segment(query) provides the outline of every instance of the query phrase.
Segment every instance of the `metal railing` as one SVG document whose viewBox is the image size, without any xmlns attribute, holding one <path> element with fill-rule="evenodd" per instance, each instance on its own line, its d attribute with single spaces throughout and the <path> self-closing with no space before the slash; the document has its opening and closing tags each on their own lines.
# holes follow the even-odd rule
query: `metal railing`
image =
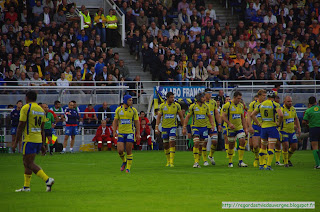
<svg viewBox="0 0 320 212">
<path fill-rule="evenodd" d="M 75 12 L 78 16 L 80 19 L 80 28 L 81 30 L 84 29 L 84 19 L 82 15 L 81 15 L 79 10 L 77 10 L 79 9 L 75 7 Z M 69 3 L 67 4 L 74 3 L 70 1 L 70 0 L 66 1 Z"/>
</svg>

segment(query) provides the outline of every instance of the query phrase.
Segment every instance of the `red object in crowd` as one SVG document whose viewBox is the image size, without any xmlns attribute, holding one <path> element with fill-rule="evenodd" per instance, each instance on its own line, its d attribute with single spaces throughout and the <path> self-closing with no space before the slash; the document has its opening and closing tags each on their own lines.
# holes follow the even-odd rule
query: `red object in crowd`
<svg viewBox="0 0 320 212">
<path fill-rule="evenodd" d="M 140 134 L 141 138 L 140 141 L 137 141 L 136 144 L 139 145 L 144 142 L 147 142 L 148 145 L 151 145 L 152 143 L 151 137 L 150 134 L 151 134 L 150 127 L 147 125 L 146 124 L 144 129 L 142 125 L 140 125 Z"/>
<path fill-rule="evenodd" d="M 146 124 L 149 124 L 150 122 L 148 118 L 146 117 L 144 117 L 144 118 L 146 122 Z M 139 117 L 139 121 L 141 124 L 141 117 Z"/>
<path fill-rule="evenodd" d="M 93 118 L 94 116 L 94 114 L 92 113 L 85 113 L 84 115 L 84 119 Z M 95 112 L 94 108 L 93 107 L 90 111 L 89 108 L 86 108 L 84 112 Z"/>
<path fill-rule="evenodd" d="M 117 138 L 116 140 L 113 136 L 112 138 L 113 132 L 112 127 L 105 126 L 107 127 L 104 130 L 101 125 L 97 129 L 95 137 L 91 140 L 98 143 L 98 148 L 102 148 L 103 143 L 107 142 L 108 149 L 112 147 L 112 143 L 114 143 L 114 145 L 117 145 Z M 102 141 L 101 142 L 101 143 L 98 142 Z"/>
</svg>

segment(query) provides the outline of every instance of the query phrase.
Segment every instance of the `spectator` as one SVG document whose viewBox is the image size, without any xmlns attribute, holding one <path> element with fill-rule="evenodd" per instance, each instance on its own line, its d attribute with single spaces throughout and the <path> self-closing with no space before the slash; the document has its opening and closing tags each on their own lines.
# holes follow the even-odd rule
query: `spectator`
<svg viewBox="0 0 320 212">
<path fill-rule="evenodd" d="M 58 26 L 62 25 L 67 22 L 66 15 L 65 15 L 63 10 L 59 10 L 58 13 L 57 13 L 53 16 L 53 20 L 57 23 Z"/>
<path fill-rule="evenodd" d="M 124 60 L 120 60 L 119 63 L 120 64 L 116 67 L 119 69 L 120 73 L 122 76 L 123 78 L 124 76 L 125 81 L 131 81 L 130 76 L 129 70 L 127 66 L 124 65 Z"/>
<path fill-rule="evenodd" d="M 69 82 L 65 77 L 65 73 L 61 73 L 60 77 L 61 78 L 57 80 L 57 86 L 62 87 L 69 87 Z"/>
<path fill-rule="evenodd" d="M 142 119 L 140 123 L 140 135 L 136 135 L 141 137 L 140 141 L 136 143 L 136 145 L 135 149 L 137 150 L 141 150 L 141 146 L 139 145 L 144 145 L 142 144 L 147 143 L 147 150 L 152 150 L 152 145 L 151 134 L 149 126 L 147 124 L 145 119 Z"/>
<path fill-rule="evenodd" d="M 88 104 L 88 106 L 85 110 L 84 117 L 83 116 L 84 124 L 87 125 L 95 125 L 97 121 L 98 120 L 93 107 L 92 104 Z"/>
<path fill-rule="evenodd" d="M 112 128 L 107 126 L 107 124 L 105 120 L 102 120 L 100 125 L 97 130 L 95 136 L 92 140 L 93 141 L 98 143 L 98 151 L 102 151 L 103 143 L 107 143 L 108 150 L 111 151 L 112 145 L 113 142 L 115 147 L 117 146 L 117 141 L 113 136 L 112 132 Z"/>
<path fill-rule="evenodd" d="M 195 74 L 196 80 L 201 81 L 206 81 L 208 78 L 208 74 L 207 70 L 203 65 L 203 61 L 200 61 L 198 65 L 195 70 Z"/>
<path fill-rule="evenodd" d="M 99 8 L 99 9 L 94 18 L 94 24 L 96 27 L 97 34 L 100 35 L 102 42 L 106 42 L 106 19 L 103 13 L 103 8 Z"/>
<path fill-rule="evenodd" d="M 117 36 L 118 20 L 115 14 L 115 10 L 114 9 L 110 9 L 109 11 L 109 15 L 106 16 L 107 28 L 107 45 L 113 47 L 117 45 Z"/>
<path fill-rule="evenodd" d="M 98 119 L 100 123 L 103 119 L 104 120 L 108 123 L 106 124 L 111 124 L 112 122 L 112 116 L 111 111 L 107 104 L 107 102 L 103 102 L 102 107 L 101 106 L 98 110 L 99 114 L 98 112 Z"/>
<path fill-rule="evenodd" d="M 61 123 L 65 121 L 64 113 L 63 110 L 61 106 L 61 102 L 57 100 L 54 102 L 54 106 L 51 108 L 49 109 L 52 110 L 56 115 L 57 113 L 57 117 L 56 119 L 57 125 L 63 124 Z"/>
</svg>

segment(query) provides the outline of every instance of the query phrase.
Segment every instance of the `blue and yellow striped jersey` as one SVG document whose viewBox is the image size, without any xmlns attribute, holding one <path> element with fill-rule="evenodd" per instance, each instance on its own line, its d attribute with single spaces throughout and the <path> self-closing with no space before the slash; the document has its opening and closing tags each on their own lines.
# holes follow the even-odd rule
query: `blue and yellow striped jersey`
<svg viewBox="0 0 320 212">
<path fill-rule="evenodd" d="M 237 104 L 234 104 L 232 100 L 231 102 L 228 102 L 223 105 L 222 112 L 223 114 L 227 114 L 227 118 L 235 127 L 236 128 L 232 130 L 239 130 L 243 129 L 242 121 L 241 116 L 242 115 L 244 114 L 244 107 L 241 103 Z M 230 129 L 229 127 L 228 125 L 228 129 Z"/>
<path fill-rule="evenodd" d="M 115 112 L 115 118 L 119 120 L 119 124 L 118 131 L 120 134 L 128 134 L 135 133 L 134 126 L 134 121 L 138 121 L 139 119 L 137 110 L 133 107 L 130 107 L 126 108 L 123 106 L 121 106 L 117 108 Z"/>
<path fill-rule="evenodd" d="M 20 117 L 19 121 L 26 122 L 26 124 L 25 128 L 23 132 L 23 141 L 26 142 L 38 143 L 42 143 L 41 127 L 42 123 L 46 121 L 46 117 L 44 111 L 37 103 L 33 102 L 27 104 L 23 106 L 20 113 Z"/>
<path fill-rule="evenodd" d="M 276 110 L 279 109 L 280 109 L 280 105 L 274 101 L 270 100 L 266 100 L 258 106 L 255 110 L 261 114 L 262 123 L 261 126 L 262 128 L 275 127 L 277 126 L 277 121 L 276 117 L 277 113 Z"/>
<path fill-rule="evenodd" d="M 217 110 L 217 104 L 215 100 L 211 99 L 210 100 L 205 102 L 208 106 L 209 108 L 210 113 L 212 116 L 213 120 L 215 120 L 215 114 L 214 112 L 216 108 Z M 207 120 L 208 128 L 211 128 L 212 127 L 208 117 L 207 116 Z"/>
<path fill-rule="evenodd" d="M 196 127 L 207 127 L 207 124 L 208 114 L 210 114 L 209 107 L 204 102 L 201 106 L 197 103 L 193 103 L 189 108 L 189 113 L 192 117 L 193 119 L 191 125 L 191 126 Z"/>
<path fill-rule="evenodd" d="M 249 105 L 249 107 L 248 112 L 252 112 L 251 113 L 259 106 L 260 102 L 257 100 L 252 101 Z M 256 117 L 257 117 L 257 118 L 260 123 L 262 122 L 261 115 L 259 112 Z M 252 119 L 251 124 L 256 125 L 256 124 Z"/>
<path fill-rule="evenodd" d="M 281 109 L 283 113 L 283 121 L 281 125 L 280 130 L 285 132 L 288 133 L 294 133 L 295 131 L 294 127 L 295 119 L 297 116 L 296 109 L 292 106 L 288 109 L 287 107 L 283 106 Z"/>
<path fill-rule="evenodd" d="M 168 128 L 177 127 L 177 113 L 181 111 L 181 107 L 179 103 L 174 102 L 171 104 L 167 104 L 169 103 L 165 102 L 160 105 L 159 112 L 161 113 L 162 117 L 162 127 L 164 128 Z"/>
</svg>

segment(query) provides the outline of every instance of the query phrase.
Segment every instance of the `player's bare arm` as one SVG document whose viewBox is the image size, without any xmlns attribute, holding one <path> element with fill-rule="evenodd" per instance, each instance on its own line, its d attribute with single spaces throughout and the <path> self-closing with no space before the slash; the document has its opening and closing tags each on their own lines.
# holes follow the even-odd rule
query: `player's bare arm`
<svg viewBox="0 0 320 212">
<path fill-rule="evenodd" d="M 227 125 L 231 128 L 229 129 L 233 129 L 236 127 L 227 119 L 227 115 L 228 114 L 224 113 L 222 115 L 222 120 L 227 123 Z"/>
<path fill-rule="evenodd" d="M 26 122 L 22 121 L 19 121 L 19 123 L 17 129 L 16 139 L 13 145 L 13 148 L 16 148 L 18 143 L 22 140 L 22 134 L 25 128 Z"/>
<path fill-rule="evenodd" d="M 188 122 L 191 116 L 189 113 L 184 120 L 183 128 L 182 132 L 184 136 L 185 135 L 187 134 L 186 128 L 188 124 Z"/>
<path fill-rule="evenodd" d="M 216 120 L 218 124 L 218 128 L 217 128 L 219 133 L 220 132 L 222 131 L 222 125 L 221 127 L 222 122 L 221 117 L 218 110 L 216 108 L 214 111 Z"/>
<path fill-rule="evenodd" d="M 258 119 L 256 118 L 258 117 L 256 117 L 259 112 L 255 110 L 254 112 L 253 110 L 253 112 L 250 117 L 251 117 L 254 122 L 259 126 L 261 127 L 261 123 L 259 123 Z"/>
<path fill-rule="evenodd" d="M 159 126 L 162 115 L 159 111 L 156 121 L 155 131 L 157 134 L 161 133 L 159 131 Z"/>
</svg>

